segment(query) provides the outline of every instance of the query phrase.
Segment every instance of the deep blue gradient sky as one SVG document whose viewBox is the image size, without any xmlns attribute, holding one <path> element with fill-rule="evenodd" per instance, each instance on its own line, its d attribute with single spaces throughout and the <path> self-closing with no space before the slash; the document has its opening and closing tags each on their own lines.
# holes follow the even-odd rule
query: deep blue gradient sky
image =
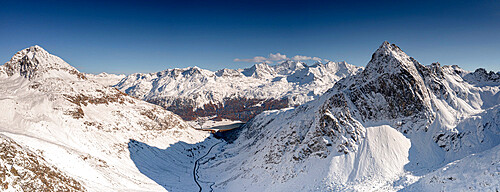
<svg viewBox="0 0 500 192">
<path fill-rule="evenodd" d="M 368 1 L 274 1 L 270 2 L 250 1 L 93 1 L 4 1 L 0 2 L 0 62 L 5 63 L 16 51 L 37 44 L 54 54 L 59 56 L 83 72 L 97 73 L 102 72 L 118 73 L 153 72 L 169 68 L 194 66 L 214 70 L 222 68 L 242 68 L 250 66 L 254 63 L 234 62 L 235 58 L 245 59 L 277 53 L 285 54 L 290 57 L 297 55 L 315 56 L 335 61 L 344 61 L 360 66 L 365 66 L 374 51 L 385 40 L 396 44 L 423 64 L 429 64 L 437 61 L 445 65 L 457 64 L 469 71 L 479 67 L 500 71 L 500 1 Z"/>
</svg>

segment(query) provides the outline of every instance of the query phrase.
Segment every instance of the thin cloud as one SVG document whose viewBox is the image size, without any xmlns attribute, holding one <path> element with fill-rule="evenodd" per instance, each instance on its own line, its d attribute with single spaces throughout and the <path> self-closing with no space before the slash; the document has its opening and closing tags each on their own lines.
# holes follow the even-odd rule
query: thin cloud
<svg viewBox="0 0 500 192">
<path fill-rule="evenodd" d="M 310 60 L 317 61 L 321 61 L 324 60 L 318 57 L 314 57 L 299 55 L 294 55 L 296 56 L 292 57 L 292 60 L 299 61 L 305 61 Z"/>
<path fill-rule="evenodd" d="M 311 60 L 312 58 L 308 56 L 298 55 L 294 55 L 296 56 L 292 57 L 292 60 L 299 61 L 307 60 Z"/>
<path fill-rule="evenodd" d="M 237 58 L 233 60 L 236 62 L 248 62 L 259 63 L 263 62 L 268 63 L 272 63 L 273 61 L 284 60 L 288 59 L 287 56 L 280 53 L 274 53 L 276 54 L 270 53 L 268 57 L 258 56 L 255 57 L 251 59 L 241 59 Z"/>
<path fill-rule="evenodd" d="M 267 58 L 261 56 L 257 56 L 251 59 L 241 59 L 237 58 L 233 60 L 236 62 L 263 62 L 267 60 Z"/>
<path fill-rule="evenodd" d="M 268 59 L 273 61 L 282 60 L 286 60 L 287 58 L 287 56 L 280 53 L 272 54 L 273 53 L 269 54 L 269 55 Z"/>
<path fill-rule="evenodd" d="M 321 61 L 324 60 L 318 57 L 314 57 L 310 60 L 317 61 Z M 325 58 L 325 60 L 326 60 L 326 59 Z"/>
<path fill-rule="evenodd" d="M 276 54 L 271 53 L 267 56 L 269 57 L 257 56 L 256 57 L 249 59 L 241 59 L 237 58 L 233 60 L 236 62 L 247 62 L 260 63 L 264 62 L 270 64 L 268 63 L 273 63 L 273 61 L 293 60 L 298 61 L 306 61 L 310 60 L 315 61 L 320 61 L 324 60 L 318 57 L 313 57 L 300 55 L 296 55 L 291 58 L 289 58 L 285 55 L 280 53 L 274 53 Z"/>
</svg>

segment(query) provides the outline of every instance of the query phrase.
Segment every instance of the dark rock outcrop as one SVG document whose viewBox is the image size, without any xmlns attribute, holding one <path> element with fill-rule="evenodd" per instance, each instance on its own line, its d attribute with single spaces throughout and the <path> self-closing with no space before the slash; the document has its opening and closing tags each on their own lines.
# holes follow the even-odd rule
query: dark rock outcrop
<svg viewBox="0 0 500 192">
<path fill-rule="evenodd" d="M 288 107 L 288 101 L 286 98 L 282 99 L 259 99 L 237 98 L 227 98 L 221 103 L 214 104 L 212 103 L 206 104 L 201 108 L 193 108 L 193 105 L 181 99 L 174 99 L 168 107 L 164 99 L 156 99 L 146 100 L 148 102 L 162 106 L 180 116 L 185 120 L 194 120 L 198 117 L 214 117 L 214 120 L 228 119 L 233 120 L 247 121 L 263 111 L 283 108 Z"/>
</svg>

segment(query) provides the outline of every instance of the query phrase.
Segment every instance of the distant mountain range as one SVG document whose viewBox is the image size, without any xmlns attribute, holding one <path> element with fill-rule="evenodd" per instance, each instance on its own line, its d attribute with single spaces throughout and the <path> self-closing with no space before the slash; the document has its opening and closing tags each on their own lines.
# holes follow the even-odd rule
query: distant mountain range
<svg viewBox="0 0 500 192">
<path fill-rule="evenodd" d="M 337 62 L 317 63 L 311 66 L 301 62 L 289 60 L 274 66 L 270 66 L 265 63 L 256 64 L 250 68 L 236 70 L 232 69 L 222 69 L 214 72 L 196 67 L 181 69 L 170 69 L 156 73 L 142 74 L 138 73 L 129 75 L 121 80 L 115 87 L 130 95 L 161 106 L 179 115 L 185 120 L 193 120 L 199 117 L 209 117 L 213 119 L 226 119 L 248 121 L 259 113 L 265 110 L 286 108 L 299 105 L 316 98 L 330 88 L 340 79 L 358 73 L 362 68 L 351 65 L 344 62 Z"/>
<path fill-rule="evenodd" d="M 219 153 L 213 153 L 203 170 L 204 179 L 215 183 L 213 187 L 216 191 L 332 191 L 459 191 L 463 190 L 484 191 L 499 190 L 500 180 L 500 84 L 497 73 L 487 73 L 482 69 L 472 73 L 465 71 L 457 66 L 441 66 L 438 62 L 425 67 L 413 58 L 408 56 L 396 45 L 384 42 L 373 55 L 371 60 L 363 71 L 338 81 L 331 89 L 318 98 L 295 108 L 263 112 L 247 123 L 243 129 L 234 134 L 240 134 L 235 141 L 219 148 Z"/>
<path fill-rule="evenodd" d="M 0 67 L 0 145 L 2 149 L 0 153 L 1 190 L 14 191 L 112 191 L 135 190 L 159 191 L 164 189 L 139 171 L 131 158 L 130 142 L 143 142 L 157 147 L 164 148 L 179 141 L 194 143 L 205 140 L 209 133 L 195 131 L 178 116 L 157 106 L 129 96 L 115 88 L 102 85 L 90 79 L 58 57 L 50 54 L 37 45 L 17 52 L 10 61 Z M 185 181 L 192 184 L 192 177 L 188 176 Z M 192 167 L 188 162 L 185 167 Z M 188 168 L 186 174 L 192 173 Z"/>
<path fill-rule="evenodd" d="M 425 66 L 406 54 L 396 45 L 384 42 L 374 53 L 364 69 L 342 62 L 319 63 L 309 66 L 301 62 L 288 61 L 272 66 L 261 63 L 246 69 L 224 69 L 213 72 L 195 67 L 183 69 L 170 69 L 156 73 L 124 75 L 105 74 L 95 75 L 82 73 L 58 57 L 50 54 L 38 45 L 20 51 L 0 68 L 0 186 L 0 190 L 11 191 L 247 191 L 499 191 L 500 182 L 500 74 L 479 69 L 471 73 L 456 66 L 442 66 L 438 62 Z M 243 127 L 215 135 L 196 130 L 184 121 L 200 117 L 248 121 Z"/>
</svg>

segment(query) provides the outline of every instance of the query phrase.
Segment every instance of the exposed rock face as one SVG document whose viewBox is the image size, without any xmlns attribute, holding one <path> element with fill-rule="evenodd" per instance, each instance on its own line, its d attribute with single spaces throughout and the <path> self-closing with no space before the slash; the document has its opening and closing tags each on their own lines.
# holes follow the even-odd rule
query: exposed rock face
<svg viewBox="0 0 500 192">
<path fill-rule="evenodd" d="M 473 73 L 468 73 L 468 74 L 464 76 L 464 80 L 472 84 L 475 84 L 479 86 L 485 86 L 489 85 L 492 86 L 499 85 L 500 83 L 500 72 L 496 73 L 492 71 L 488 72 L 483 68 L 478 68 L 480 69 L 476 69 Z"/>
<path fill-rule="evenodd" d="M 199 142 L 208 136 L 207 133 L 194 130 L 178 116 L 160 107 L 132 97 L 115 88 L 106 86 L 89 79 L 58 57 L 51 55 L 37 45 L 18 52 L 12 59 L 0 68 L 0 133 L 7 135 L 14 141 L 24 148 L 34 151 L 43 151 L 40 156 L 70 178 L 58 176 L 55 170 L 40 165 L 40 168 L 46 169 L 53 177 L 47 182 L 56 183 L 61 182 L 61 191 L 84 189 L 91 191 L 108 191 L 137 190 L 160 191 L 165 189 L 139 171 L 131 159 L 128 144 L 131 139 L 157 147 L 165 148 L 169 145 L 181 141 L 189 143 Z M 31 186 L 28 182 L 30 177 L 15 177 L 19 182 L 20 186 L 33 187 L 44 187 L 35 183 Z M 18 150 L 12 153 L 29 154 Z M 31 157 L 30 162 L 36 163 Z"/>
<path fill-rule="evenodd" d="M 8 76 L 18 74 L 29 79 L 32 79 L 39 76 L 44 74 L 50 70 L 65 71 L 76 76 L 81 79 L 86 79 L 85 75 L 81 73 L 58 57 L 50 54 L 42 48 L 38 46 L 33 46 L 16 53 L 11 59 L 11 60 L 4 64 L 4 68 Z"/>
<path fill-rule="evenodd" d="M 340 79 L 357 73 L 361 68 L 350 65 L 344 62 L 336 62 L 318 63 L 309 67 L 304 63 L 293 61 L 286 61 L 278 65 L 273 66 L 263 63 L 257 64 L 249 68 L 240 70 L 224 69 L 213 72 L 195 67 L 183 69 L 171 69 L 160 72 L 148 74 L 133 74 L 128 76 L 115 86 L 128 94 L 161 106 L 179 115 L 186 120 L 192 120 L 198 117 L 212 117 L 216 119 L 225 118 L 246 121 L 265 110 L 285 108 L 301 104 L 316 98 L 327 90 Z"/>
<path fill-rule="evenodd" d="M 415 60 L 407 56 L 400 48 L 385 41 L 373 55 L 371 60 L 363 71 L 357 75 L 341 80 L 330 90 L 324 96 L 326 100 L 320 98 L 321 103 L 315 113 L 317 114 L 311 123 L 312 127 L 306 135 L 303 144 L 307 144 L 300 156 L 307 157 L 313 153 L 324 153 L 324 158 L 330 153 L 327 149 L 327 144 L 337 147 L 335 151 L 345 153 L 356 150 L 360 140 L 364 135 L 364 128 L 360 123 L 366 122 L 389 121 L 395 127 L 403 127 L 401 131 L 407 133 L 409 128 L 418 129 L 427 127 L 434 117 L 433 116 L 428 92 L 418 68 L 425 68 Z M 402 126 L 400 122 L 411 125 Z M 321 141 L 326 137 L 329 142 Z"/>
<path fill-rule="evenodd" d="M 348 102 L 354 105 L 357 113 L 361 116 L 361 120 L 366 121 L 389 120 L 399 119 L 406 122 L 418 120 L 427 121 L 422 123 L 429 123 L 434 118 L 432 112 L 429 95 L 424 81 L 421 72 L 425 67 L 412 58 L 407 56 L 400 48 L 395 45 L 384 42 L 376 52 L 372 56 L 372 58 L 363 72 L 358 76 L 342 83 L 334 88 L 339 92 L 345 93 L 349 100 Z M 418 127 L 424 127 L 421 123 Z"/>
<path fill-rule="evenodd" d="M 253 182 L 265 187 L 242 186 L 246 189 L 256 189 L 266 191 L 292 189 L 295 183 L 305 178 L 314 178 L 314 182 L 301 186 L 303 190 L 335 191 L 373 189 L 373 184 L 390 183 L 402 175 L 417 170 L 421 174 L 435 167 L 464 157 L 472 153 L 488 150 L 500 143 L 500 128 L 498 106 L 500 87 L 478 87 L 462 79 L 470 73 L 455 66 L 441 66 L 438 62 L 426 67 L 408 56 L 396 45 L 384 42 L 373 55 L 371 60 L 362 72 L 339 81 L 321 97 L 293 109 L 266 111 L 258 115 L 241 130 L 239 138 L 222 149 L 223 153 L 215 157 L 216 161 L 209 165 L 209 172 L 227 172 L 230 176 L 220 178 L 215 187 L 228 190 L 240 189 L 235 183 Z M 390 150 L 393 157 L 376 155 Z M 488 81 L 493 81 L 495 74 L 489 72 Z M 226 167 L 238 167 L 234 169 Z"/>
<path fill-rule="evenodd" d="M 4 135 L 0 134 L 0 189 L 3 191 L 85 191 L 85 189 L 80 182 L 68 176 L 63 172 L 51 165 L 36 153 L 22 147 L 12 140 Z"/>
<path fill-rule="evenodd" d="M 166 109 L 180 116 L 185 120 L 195 120 L 199 117 L 213 117 L 214 120 L 228 119 L 233 120 L 247 121 L 263 111 L 268 110 L 279 109 L 288 107 L 288 101 L 285 99 L 281 100 L 267 99 L 258 99 L 236 98 L 227 98 L 222 101 L 222 103 L 215 104 L 211 103 L 206 104 L 201 108 L 193 108 L 189 103 L 184 100 L 178 98 L 173 101 L 167 102 L 161 99 L 157 99 L 145 100 L 148 102 L 162 106 L 167 106 Z M 169 105 L 165 104 L 167 103 L 172 103 Z"/>
<path fill-rule="evenodd" d="M 208 188 L 218 191 L 380 191 L 445 189 L 450 191 L 471 190 L 496 190 L 499 185 L 498 163 L 500 158 L 500 87 L 494 74 L 479 70 L 473 73 L 461 69 L 457 66 L 441 66 L 438 62 L 424 67 L 395 45 L 384 42 L 376 51 L 364 71 L 346 77 L 338 81 L 339 74 L 353 69 L 343 63 L 330 63 L 308 66 L 298 62 L 287 62 L 277 66 L 259 65 L 245 71 L 227 69 L 211 72 L 197 68 L 176 69 L 150 74 L 138 74 L 127 77 L 120 83 L 127 92 L 177 111 L 187 119 L 199 116 L 216 116 L 220 118 L 251 119 L 243 128 L 237 130 L 228 144 L 193 129 L 178 116 L 159 107 L 129 96 L 119 90 L 82 77 L 79 72 L 56 58 L 35 47 L 20 52 L 9 62 L 0 68 L 0 189 L 25 190 L 71 190 L 107 191 L 140 190 L 157 191 L 168 190 L 191 191 L 199 189 L 192 181 L 192 163 L 199 162 L 195 175 Z M 302 102 L 307 102 L 294 108 L 279 109 Z M 327 90 L 322 88 L 334 81 L 338 82 Z M 263 112 L 253 118 L 252 116 L 264 109 L 277 109 Z M 45 188 L 53 183 L 58 185 Z"/>
</svg>

